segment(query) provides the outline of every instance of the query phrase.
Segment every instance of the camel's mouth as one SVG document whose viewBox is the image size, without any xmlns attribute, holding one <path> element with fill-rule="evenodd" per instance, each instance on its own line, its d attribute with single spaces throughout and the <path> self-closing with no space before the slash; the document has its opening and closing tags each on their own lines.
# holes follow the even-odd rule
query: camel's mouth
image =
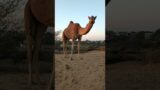
<svg viewBox="0 0 160 90">
<path fill-rule="evenodd" d="M 91 24 L 94 24 L 96 22 L 94 21 L 90 21 Z"/>
</svg>

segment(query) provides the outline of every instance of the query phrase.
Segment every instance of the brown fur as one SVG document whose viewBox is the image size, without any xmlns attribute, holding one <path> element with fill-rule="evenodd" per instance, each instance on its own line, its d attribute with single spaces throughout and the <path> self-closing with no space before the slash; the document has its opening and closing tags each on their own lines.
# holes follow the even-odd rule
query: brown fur
<svg viewBox="0 0 160 90">
<path fill-rule="evenodd" d="M 95 23 L 96 15 L 95 17 L 94 16 L 88 17 L 89 19 L 89 23 L 87 24 L 85 28 L 82 28 L 79 23 L 75 23 L 72 21 L 71 20 L 68 26 L 63 32 L 62 39 L 63 37 L 63 45 L 64 53 L 64 57 L 66 57 L 66 46 L 67 40 L 68 42 L 70 38 L 72 41 L 72 45 L 71 48 L 72 46 L 71 50 L 72 48 L 71 53 L 70 60 L 72 60 L 73 48 L 74 50 L 73 45 L 74 47 L 74 42 L 77 38 L 78 40 L 78 57 L 79 55 L 80 43 L 82 36 L 83 35 L 87 34 L 91 29 L 94 23 Z"/>
<path fill-rule="evenodd" d="M 48 26 L 53 26 L 54 24 L 54 19 L 53 14 L 54 16 L 54 11 L 53 0 L 29 0 L 29 2 L 28 2 L 30 5 L 31 10 L 35 18 L 40 22 Z"/>
</svg>

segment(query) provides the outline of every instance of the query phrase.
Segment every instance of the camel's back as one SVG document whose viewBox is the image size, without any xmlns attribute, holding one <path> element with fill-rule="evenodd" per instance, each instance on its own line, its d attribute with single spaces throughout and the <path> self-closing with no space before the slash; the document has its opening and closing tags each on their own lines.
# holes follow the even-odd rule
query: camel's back
<svg viewBox="0 0 160 90">
<path fill-rule="evenodd" d="M 54 24 L 54 4 L 53 0 L 31 0 L 29 1 L 31 8 L 31 10 L 36 19 L 42 23 L 48 26 L 53 26 Z"/>
<path fill-rule="evenodd" d="M 78 35 L 78 31 L 80 27 L 81 26 L 77 23 L 70 22 L 68 26 L 64 31 L 65 36 L 70 39 L 76 38 Z"/>
</svg>

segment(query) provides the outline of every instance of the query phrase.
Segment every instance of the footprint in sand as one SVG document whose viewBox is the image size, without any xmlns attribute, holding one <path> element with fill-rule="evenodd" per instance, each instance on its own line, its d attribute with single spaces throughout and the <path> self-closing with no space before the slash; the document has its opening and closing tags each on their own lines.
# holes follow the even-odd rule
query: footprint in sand
<svg viewBox="0 0 160 90">
<path fill-rule="evenodd" d="M 69 65 L 65 65 L 65 67 L 68 71 L 71 67 Z"/>
<path fill-rule="evenodd" d="M 73 82 L 71 83 L 78 84 L 78 81 L 74 79 L 70 80 Z"/>
</svg>

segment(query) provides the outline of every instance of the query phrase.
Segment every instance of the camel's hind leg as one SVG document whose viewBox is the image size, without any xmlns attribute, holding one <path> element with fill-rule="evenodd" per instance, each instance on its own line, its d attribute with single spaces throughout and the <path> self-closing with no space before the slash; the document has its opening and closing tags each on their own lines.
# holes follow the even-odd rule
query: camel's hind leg
<svg viewBox="0 0 160 90">
<path fill-rule="evenodd" d="M 30 35 L 27 35 L 27 52 L 28 66 L 28 70 L 29 74 L 28 81 L 28 85 L 31 86 L 32 84 L 32 80 L 33 76 L 32 71 L 32 65 L 33 67 L 32 62 L 32 56 L 33 58 L 32 54 L 33 56 L 32 52 L 33 54 L 32 50 L 33 52 L 32 45 L 32 39 Z"/>
<path fill-rule="evenodd" d="M 66 42 L 67 41 L 63 40 L 63 48 L 64 58 L 66 58 Z"/>
<path fill-rule="evenodd" d="M 74 49 L 74 40 L 72 40 L 71 51 L 70 60 L 72 60 L 72 57 Z"/>
<path fill-rule="evenodd" d="M 84 59 L 80 57 L 80 46 L 81 38 L 79 38 L 78 41 L 77 49 L 78 51 L 78 58 L 80 59 Z"/>
<path fill-rule="evenodd" d="M 39 58 L 39 54 L 41 46 L 42 40 L 42 39 L 47 28 L 46 26 L 38 22 L 36 24 L 36 30 L 35 37 L 34 48 L 33 57 L 33 61 L 34 67 L 33 67 L 35 74 L 35 78 L 38 83 L 40 79 L 39 70 L 39 62 L 38 64 Z"/>
<path fill-rule="evenodd" d="M 36 21 L 36 20 L 32 14 L 28 3 L 27 4 L 25 8 L 24 18 L 25 22 L 25 27 L 27 42 L 27 49 L 28 65 L 29 77 L 28 82 L 29 88 L 32 84 L 33 80 L 33 71 L 35 74 L 36 78 L 38 78 L 38 59 L 40 46 L 42 38 L 43 35 L 46 29 L 46 26 L 43 25 Z"/>
<path fill-rule="evenodd" d="M 27 43 L 27 52 L 28 66 L 29 77 L 28 78 L 28 82 L 29 88 L 32 84 L 32 80 L 33 76 L 32 71 L 32 65 L 33 67 L 32 63 L 33 59 L 32 61 L 33 53 L 33 35 L 32 37 L 33 31 L 31 31 L 35 28 L 34 27 L 35 24 L 33 20 L 33 16 L 31 15 L 31 11 L 29 7 L 29 5 L 27 2 L 24 13 L 24 18 L 25 24 L 24 22 L 25 26 L 24 24 L 25 28 Z"/>
<path fill-rule="evenodd" d="M 63 40 L 63 48 L 64 58 L 66 58 L 67 51 L 67 47 L 66 47 L 68 39 L 67 38 L 64 33 L 64 31 L 62 36 Z"/>
</svg>

